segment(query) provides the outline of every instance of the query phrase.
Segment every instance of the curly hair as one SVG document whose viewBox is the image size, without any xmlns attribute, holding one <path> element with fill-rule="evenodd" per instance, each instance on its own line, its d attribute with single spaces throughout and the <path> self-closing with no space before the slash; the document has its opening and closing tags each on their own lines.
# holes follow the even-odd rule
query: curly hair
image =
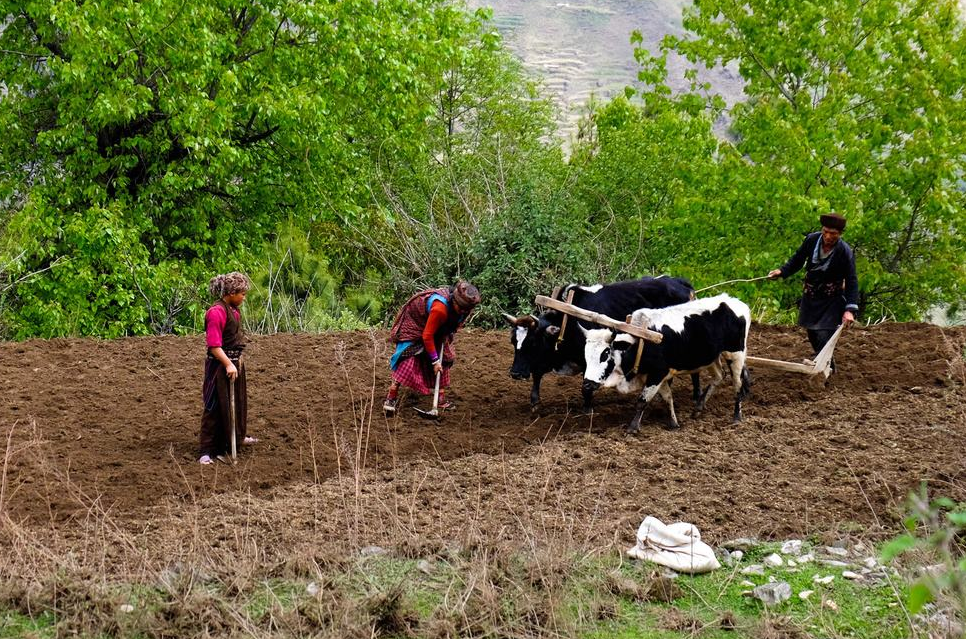
<svg viewBox="0 0 966 639">
<path fill-rule="evenodd" d="M 208 288 L 211 297 L 220 299 L 225 296 L 248 291 L 251 285 L 250 279 L 244 273 L 238 272 L 231 272 L 231 273 L 216 275 L 209 281 Z"/>
</svg>

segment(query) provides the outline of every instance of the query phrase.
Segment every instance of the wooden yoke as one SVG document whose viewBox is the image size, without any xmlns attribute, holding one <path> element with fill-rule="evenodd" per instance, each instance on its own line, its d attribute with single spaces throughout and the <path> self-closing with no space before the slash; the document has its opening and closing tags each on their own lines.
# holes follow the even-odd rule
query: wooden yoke
<svg viewBox="0 0 966 639">
<path fill-rule="evenodd" d="M 569 315 L 565 314 L 562 320 L 560 333 L 559 331 L 555 345 L 555 350 L 559 349 L 559 346 L 564 336 L 567 325 L 567 322 Z M 576 291 L 572 289 L 568 292 L 565 303 L 569 306 L 572 306 L 572 302 Z M 554 298 L 558 293 L 556 289 L 555 290 Z"/>
<path fill-rule="evenodd" d="M 659 344 L 663 338 L 662 334 L 642 327 L 635 326 L 626 322 L 621 322 L 602 314 L 577 307 L 539 294 L 535 299 L 535 304 L 557 310 L 577 318 L 630 334 Z"/>
</svg>

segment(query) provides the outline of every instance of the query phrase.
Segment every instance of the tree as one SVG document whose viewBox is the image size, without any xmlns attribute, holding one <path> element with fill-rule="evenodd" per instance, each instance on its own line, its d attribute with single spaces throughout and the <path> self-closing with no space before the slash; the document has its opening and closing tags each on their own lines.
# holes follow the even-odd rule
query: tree
<svg viewBox="0 0 966 639">
<path fill-rule="evenodd" d="M 487 9 L 468 15 L 460 37 L 436 52 L 443 69 L 439 82 L 424 98 L 428 113 L 420 138 L 425 144 L 384 150 L 378 155 L 378 172 L 371 177 L 371 198 L 356 222 L 332 229 L 330 236 L 342 246 L 353 247 L 352 256 L 359 261 L 348 269 L 360 274 L 374 268 L 385 276 L 397 301 L 411 295 L 414 287 L 439 285 L 465 276 L 473 279 L 485 296 L 476 318 L 499 320 L 501 310 L 531 309 L 534 295 L 577 277 L 589 266 L 583 258 L 583 225 L 567 202 L 566 170 L 550 100 L 541 94 L 541 84 L 526 73 L 519 61 L 506 50 Z"/>
<path fill-rule="evenodd" d="M 439 76 L 437 49 L 456 36 L 462 23 L 459 9 L 437 0 L 344 0 L 340 2 L 265 0 L 70 2 L 39 0 L 29 3 L 0 1 L 5 26 L 0 34 L 0 75 L 5 85 L 0 97 L 0 201 L 8 209 L 4 240 L 9 253 L 19 255 L 10 276 L 41 271 L 45 276 L 23 280 L 15 288 L 9 316 L 16 336 L 81 334 L 111 336 L 177 327 L 196 315 L 197 292 L 213 271 L 244 266 L 282 220 L 336 219 L 356 209 L 366 190 L 373 149 L 411 144 L 429 111 L 423 97 L 436 87 Z"/>
<path fill-rule="evenodd" d="M 666 37 L 662 49 L 685 55 L 693 64 L 737 64 L 749 99 L 731 109 L 731 125 L 736 138 L 733 149 L 722 149 L 715 201 L 717 210 L 731 211 L 735 242 L 751 251 L 760 249 L 770 262 L 755 260 L 756 275 L 777 264 L 777 252 L 794 250 L 804 232 L 815 228 L 818 214 L 833 208 L 849 217 L 847 237 L 857 251 L 863 304 L 870 317 L 918 318 L 934 303 L 960 303 L 966 290 L 966 210 L 963 183 L 966 154 L 966 63 L 966 33 L 960 7 L 955 0 L 832 0 L 820 3 L 788 3 L 775 0 L 700 0 L 684 11 L 685 37 Z M 788 293 L 784 303 L 789 306 L 794 294 Z"/>
</svg>

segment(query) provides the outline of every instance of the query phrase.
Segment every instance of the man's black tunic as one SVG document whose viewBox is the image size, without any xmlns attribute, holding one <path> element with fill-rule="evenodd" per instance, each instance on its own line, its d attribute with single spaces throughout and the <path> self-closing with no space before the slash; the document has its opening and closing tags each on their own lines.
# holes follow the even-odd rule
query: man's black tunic
<svg viewBox="0 0 966 639">
<path fill-rule="evenodd" d="M 798 325 L 811 330 L 835 329 L 842 321 L 842 316 L 846 310 L 856 313 L 858 309 L 858 285 L 853 250 L 844 240 L 839 239 L 829 254 L 823 257 L 821 249 L 822 232 L 816 232 L 808 235 L 794 255 L 781 268 L 781 277 L 785 279 L 805 266 L 805 276 Z"/>
</svg>

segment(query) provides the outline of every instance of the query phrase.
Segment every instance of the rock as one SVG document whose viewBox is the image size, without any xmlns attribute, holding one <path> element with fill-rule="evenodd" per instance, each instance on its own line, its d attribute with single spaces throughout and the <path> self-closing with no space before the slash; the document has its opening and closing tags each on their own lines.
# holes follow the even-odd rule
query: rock
<svg viewBox="0 0 966 639">
<path fill-rule="evenodd" d="M 756 584 L 748 580 L 742 580 L 739 585 L 749 588 L 753 588 L 757 585 Z"/>
<path fill-rule="evenodd" d="M 736 550 L 732 552 L 725 548 L 719 547 L 717 553 L 720 560 L 723 565 L 732 566 L 736 565 L 743 557 L 744 553 L 740 550 Z"/>
<path fill-rule="evenodd" d="M 416 566 L 418 570 L 427 575 L 433 574 L 433 565 L 429 561 L 425 559 L 421 559 Z"/>
<path fill-rule="evenodd" d="M 807 553 L 802 555 L 801 555 L 796 558 L 798 563 L 801 564 L 810 562 L 814 560 L 814 555 L 811 553 Z"/>
<path fill-rule="evenodd" d="M 868 557 L 863 560 L 863 564 L 866 568 L 871 569 L 876 568 L 879 564 L 877 558 L 873 557 Z"/>
<path fill-rule="evenodd" d="M 953 614 L 940 611 L 927 615 L 929 616 L 918 615 L 926 625 L 930 631 L 929 636 L 938 638 L 951 639 L 964 637 L 964 625 L 958 621 Z"/>
<path fill-rule="evenodd" d="M 741 570 L 741 574 L 746 575 L 764 576 L 765 570 L 763 566 L 759 564 L 753 564 Z"/>
<path fill-rule="evenodd" d="M 316 597 L 321 590 L 320 586 L 315 582 L 311 582 L 307 584 L 306 589 L 307 594 L 312 597 Z"/>
<path fill-rule="evenodd" d="M 789 599 L 792 593 L 791 586 L 786 582 L 780 581 L 756 587 L 753 591 L 753 595 L 767 606 L 773 606 Z"/>
<path fill-rule="evenodd" d="M 784 542 L 781 547 L 782 554 L 790 555 L 794 555 L 796 556 L 801 554 L 803 542 L 797 539 L 792 539 Z"/>
<path fill-rule="evenodd" d="M 822 607 L 834 611 L 838 611 L 838 606 L 835 601 L 830 599 L 827 599 L 822 602 Z"/>
<path fill-rule="evenodd" d="M 845 548 L 834 546 L 826 546 L 822 549 L 827 555 L 841 557 L 849 557 L 849 551 Z"/>
<path fill-rule="evenodd" d="M 773 567 L 779 567 L 785 564 L 781 556 L 776 553 L 772 553 L 774 554 L 769 555 L 763 559 L 763 563 L 768 566 Z"/>
<path fill-rule="evenodd" d="M 812 590 L 802 590 L 798 595 L 798 597 L 802 600 L 806 600 L 815 592 Z"/>
<path fill-rule="evenodd" d="M 842 572 L 842 577 L 846 579 L 855 580 L 862 580 L 864 579 L 863 575 L 856 573 L 852 571 L 847 570 Z"/>
<path fill-rule="evenodd" d="M 838 560 L 819 560 L 818 563 L 828 566 L 844 568 L 852 566 L 850 563 Z"/>
<path fill-rule="evenodd" d="M 365 557 L 385 555 L 387 551 L 383 548 L 375 545 L 362 548 L 359 552 L 360 556 Z"/>
<path fill-rule="evenodd" d="M 940 563 L 921 567 L 919 570 L 920 575 L 925 576 L 939 577 L 946 572 L 946 566 Z"/>
<path fill-rule="evenodd" d="M 787 566 L 791 568 L 795 568 L 797 565 L 797 564 L 794 559 L 789 559 L 787 562 Z"/>
<path fill-rule="evenodd" d="M 130 613 L 134 611 L 135 609 L 133 605 L 129 604 L 123 604 L 119 606 L 119 611 L 123 613 Z"/>
<path fill-rule="evenodd" d="M 758 540 L 751 538 L 738 538 L 724 542 L 721 546 L 729 551 L 740 550 L 746 552 L 758 545 Z"/>
<path fill-rule="evenodd" d="M 813 583 L 825 585 L 832 583 L 834 579 L 834 575 L 829 575 L 824 577 L 820 577 L 816 575 L 812 579 Z"/>
</svg>

